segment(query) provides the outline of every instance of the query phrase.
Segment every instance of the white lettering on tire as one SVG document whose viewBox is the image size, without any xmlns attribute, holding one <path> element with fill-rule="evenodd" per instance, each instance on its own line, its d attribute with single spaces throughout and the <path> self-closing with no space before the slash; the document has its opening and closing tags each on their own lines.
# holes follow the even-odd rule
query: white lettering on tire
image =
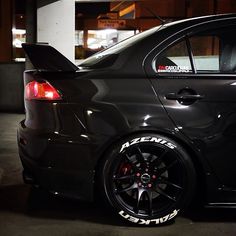
<svg viewBox="0 0 236 236">
<path fill-rule="evenodd" d="M 158 143 L 164 145 L 169 148 L 171 149 L 175 149 L 176 147 L 175 145 L 170 142 L 167 141 L 167 140 L 160 138 L 148 136 L 144 137 L 142 137 L 136 138 L 123 144 L 122 145 L 121 149 L 120 150 L 121 153 L 124 149 L 129 147 L 135 144 L 143 142 L 153 142 Z"/>
<path fill-rule="evenodd" d="M 168 214 L 165 216 L 155 219 L 148 220 L 140 218 L 134 217 L 128 214 L 126 214 L 123 210 L 119 212 L 119 216 L 120 215 L 124 218 L 131 222 L 136 223 L 142 225 L 148 225 L 152 223 L 155 224 L 159 224 L 167 222 L 167 221 L 172 219 L 178 214 L 179 210 L 174 210 L 172 213 Z"/>
</svg>

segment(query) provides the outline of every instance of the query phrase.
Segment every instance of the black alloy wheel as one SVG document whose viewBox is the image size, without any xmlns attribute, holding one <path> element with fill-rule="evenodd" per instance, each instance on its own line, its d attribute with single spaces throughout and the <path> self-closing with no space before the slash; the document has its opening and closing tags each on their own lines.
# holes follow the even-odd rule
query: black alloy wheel
<svg viewBox="0 0 236 236">
<path fill-rule="evenodd" d="M 123 218 L 131 222 L 145 225 L 165 223 L 175 218 L 179 211 L 183 209 L 190 201 L 194 192 L 195 180 L 195 170 L 190 158 L 184 150 L 174 141 L 162 136 L 150 134 L 144 134 L 131 137 L 115 147 L 106 155 L 102 170 L 103 188 L 107 199 Z"/>
</svg>

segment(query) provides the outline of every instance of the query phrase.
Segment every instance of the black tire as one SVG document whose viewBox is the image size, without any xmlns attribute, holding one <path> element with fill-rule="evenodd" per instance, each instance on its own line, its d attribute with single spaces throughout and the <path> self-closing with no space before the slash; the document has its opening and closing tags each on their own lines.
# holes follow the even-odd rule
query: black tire
<svg viewBox="0 0 236 236">
<path fill-rule="evenodd" d="M 106 155 L 101 165 L 99 176 L 101 177 L 100 186 L 106 199 L 121 217 L 131 222 L 142 225 L 160 224 L 167 223 L 175 218 L 179 212 L 185 208 L 192 199 L 194 192 L 196 179 L 196 175 L 193 163 L 185 150 L 176 142 L 166 137 L 155 134 L 146 133 L 132 136 L 124 140 L 111 148 Z"/>
</svg>

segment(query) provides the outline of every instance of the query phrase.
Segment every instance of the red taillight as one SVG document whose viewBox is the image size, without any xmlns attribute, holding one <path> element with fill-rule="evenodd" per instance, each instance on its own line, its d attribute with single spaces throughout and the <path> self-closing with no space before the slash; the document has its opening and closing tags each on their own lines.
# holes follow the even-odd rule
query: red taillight
<svg viewBox="0 0 236 236">
<path fill-rule="evenodd" d="M 25 99 L 32 100 L 61 100 L 61 97 L 57 90 L 50 84 L 47 82 L 41 82 L 33 81 L 29 83 L 28 83 L 25 88 Z"/>
</svg>

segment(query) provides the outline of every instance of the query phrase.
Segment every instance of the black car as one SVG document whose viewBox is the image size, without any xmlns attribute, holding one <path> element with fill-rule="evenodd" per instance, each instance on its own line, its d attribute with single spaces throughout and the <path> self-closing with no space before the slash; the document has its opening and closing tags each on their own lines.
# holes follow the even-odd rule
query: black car
<svg viewBox="0 0 236 236">
<path fill-rule="evenodd" d="M 108 202 L 121 217 L 131 222 L 144 225 L 161 224 L 171 220 L 190 203 L 197 194 L 207 207 L 236 207 L 236 201 L 236 36 L 236 14 L 225 14 L 188 19 L 161 25 L 134 36 L 90 57 L 77 67 L 52 47 L 45 45 L 37 45 L 23 44 L 24 49 L 36 69 L 24 72 L 26 118 L 19 124 L 18 135 L 19 154 L 24 168 L 23 176 L 26 183 L 37 184 L 55 194 L 92 201 L 97 195 Z"/>
</svg>

